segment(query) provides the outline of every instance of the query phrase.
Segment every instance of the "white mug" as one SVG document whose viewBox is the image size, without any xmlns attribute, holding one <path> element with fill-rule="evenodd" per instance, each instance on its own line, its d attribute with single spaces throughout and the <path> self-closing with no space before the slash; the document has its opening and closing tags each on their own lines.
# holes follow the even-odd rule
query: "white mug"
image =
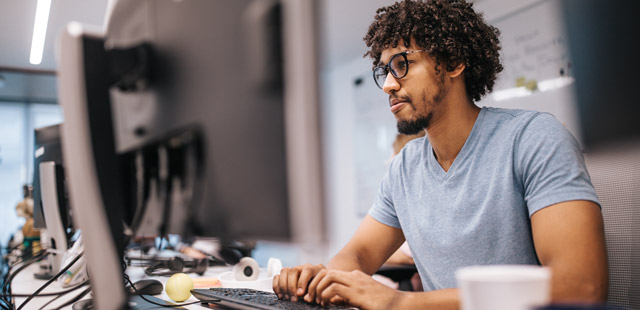
<svg viewBox="0 0 640 310">
<path fill-rule="evenodd" d="M 551 271 L 545 267 L 529 265 L 489 265 L 487 266 L 472 266 L 459 269 L 456 273 L 456 277 L 461 298 L 462 310 L 530 310 L 536 307 L 547 305 L 550 301 L 550 287 Z"/>
</svg>

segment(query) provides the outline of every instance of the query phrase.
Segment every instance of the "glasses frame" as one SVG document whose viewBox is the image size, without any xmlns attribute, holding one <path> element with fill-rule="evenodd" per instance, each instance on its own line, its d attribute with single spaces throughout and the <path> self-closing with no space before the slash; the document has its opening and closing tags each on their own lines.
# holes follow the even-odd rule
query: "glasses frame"
<svg viewBox="0 0 640 310">
<path fill-rule="evenodd" d="M 386 65 L 374 67 L 372 72 L 374 81 L 378 87 L 383 90 L 384 82 L 380 85 L 376 76 L 376 71 L 382 70 L 382 73 L 384 73 L 385 79 L 386 82 L 386 78 L 390 72 L 396 79 L 401 79 L 405 77 L 408 73 L 409 69 L 409 63 L 407 58 L 407 54 L 410 54 L 422 52 L 427 52 L 427 50 L 409 50 L 411 51 L 406 51 L 395 54 L 391 57 Z M 403 75 L 399 76 L 390 66 L 393 62 L 396 57 L 403 57 L 406 64 L 406 68 Z"/>
</svg>

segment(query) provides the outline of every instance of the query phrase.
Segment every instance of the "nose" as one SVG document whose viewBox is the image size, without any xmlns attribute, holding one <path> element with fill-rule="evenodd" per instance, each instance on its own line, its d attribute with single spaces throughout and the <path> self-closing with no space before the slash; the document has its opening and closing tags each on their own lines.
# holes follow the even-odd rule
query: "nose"
<svg viewBox="0 0 640 310">
<path fill-rule="evenodd" d="M 388 94 L 389 94 L 396 91 L 400 89 L 400 85 L 396 78 L 389 72 L 386 77 L 385 80 L 383 87 L 383 91 Z"/>
</svg>

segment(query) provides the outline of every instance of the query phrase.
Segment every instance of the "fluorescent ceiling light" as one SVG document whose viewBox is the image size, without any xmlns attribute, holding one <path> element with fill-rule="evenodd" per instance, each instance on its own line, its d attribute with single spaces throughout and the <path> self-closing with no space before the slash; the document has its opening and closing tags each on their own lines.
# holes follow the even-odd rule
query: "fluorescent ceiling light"
<svg viewBox="0 0 640 310">
<path fill-rule="evenodd" d="M 41 63 L 42 59 L 43 52 L 50 9 L 51 4 L 51 0 L 38 0 L 37 4 L 32 41 L 30 57 L 30 63 L 36 65 Z"/>
</svg>

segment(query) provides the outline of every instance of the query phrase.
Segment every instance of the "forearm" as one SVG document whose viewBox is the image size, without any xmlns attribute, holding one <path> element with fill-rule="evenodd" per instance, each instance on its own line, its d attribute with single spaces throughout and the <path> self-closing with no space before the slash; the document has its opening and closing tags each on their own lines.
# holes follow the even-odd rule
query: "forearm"
<svg viewBox="0 0 640 310">
<path fill-rule="evenodd" d="M 392 306 L 393 309 L 428 309 L 451 310 L 460 310 L 460 304 L 459 293 L 458 289 L 445 289 L 427 292 L 400 292 L 399 296 Z"/>
<path fill-rule="evenodd" d="M 546 265 L 552 269 L 552 279 L 551 288 L 552 286 L 551 298 L 553 302 L 579 302 L 600 303 L 606 301 L 608 290 L 608 274 L 606 266 L 592 265 L 589 271 L 585 272 L 585 269 L 579 269 L 572 265 L 559 263 L 554 265 L 553 261 L 550 265 Z"/>
<path fill-rule="evenodd" d="M 351 251 L 347 249 L 343 249 L 337 254 L 333 257 L 327 265 L 327 268 L 332 269 L 347 271 L 358 270 L 362 271 L 370 275 L 374 273 L 379 267 L 372 266 L 371 262 L 367 262 L 367 260 L 362 258 L 362 256 L 357 254 L 355 251 Z"/>
</svg>

